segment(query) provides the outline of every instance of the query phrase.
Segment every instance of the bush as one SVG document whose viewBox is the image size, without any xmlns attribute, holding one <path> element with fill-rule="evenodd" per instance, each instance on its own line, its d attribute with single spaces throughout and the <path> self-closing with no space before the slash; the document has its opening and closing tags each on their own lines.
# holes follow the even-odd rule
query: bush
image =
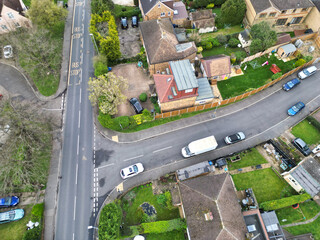
<svg viewBox="0 0 320 240">
<path fill-rule="evenodd" d="M 234 64 L 236 61 L 236 57 L 234 53 L 231 53 L 230 60 L 231 60 L 231 64 Z"/>
<path fill-rule="evenodd" d="M 314 127 L 320 131 L 320 124 L 315 118 L 311 116 L 307 116 L 306 119 L 307 121 L 311 123 Z"/>
<path fill-rule="evenodd" d="M 292 197 L 281 198 L 281 199 L 264 202 L 260 204 L 260 207 L 264 209 L 266 211 L 275 210 L 283 208 L 294 205 L 295 204 L 303 202 L 311 198 L 311 197 L 309 194 L 305 193 L 304 194 L 291 196 Z"/>
<path fill-rule="evenodd" d="M 220 34 L 215 38 L 219 41 L 220 44 L 224 44 L 227 43 L 227 36 Z"/>
<path fill-rule="evenodd" d="M 25 232 L 24 237 L 23 235 L 23 240 L 39 240 L 41 239 L 42 227 L 43 227 L 42 223 L 44 208 L 44 203 L 40 203 L 42 204 L 38 204 L 34 205 L 31 211 L 31 221 L 34 222 L 39 222 L 39 226 L 29 230 Z"/>
<path fill-rule="evenodd" d="M 127 128 L 129 126 L 130 122 L 129 117 L 127 116 L 120 116 L 118 117 L 113 119 L 114 126 L 115 125 L 116 125 L 120 127 L 122 129 Z"/>
<path fill-rule="evenodd" d="M 108 64 L 107 58 L 103 55 L 98 55 L 93 58 L 94 74 L 97 77 L 104 74 L 108 73 L 108 68 L 107 64 Z"/>
<path fill-rule="evenodd" d="M 312 56 L 304 56 L 303 59 L 307 62 L 311 61 L 313 58 Z"/>
<path fill-rule="evenodd" d="M 296 68 L 305 64 L 307 62 L 302 58 L 301 58 L 295 62 L 294 67 Z"/>
<path fill-rule="evenodd" d="M 234 38 L 230 38 L 229 42 L 228 43 L 229 46 L 234 48 L 237 47 L 238 44 L 240 44 L 240 41 L 238 39 Z"/>
<path fill-rule="evenodd" d="M 166 221 L 160 221 L 147 223 L 143 223 L 140 225 L 140 229 L 141 233 L 158 233 L 169 232 L 175 230 L 182 230 L 186 229 L 186 224 L 184 220 L 179 218 L 175 219 L 174 219 Z"/>
<path fill-rule="evenodd" d="M 122 217 L 122 214 L 121 209 L 119 205 L 113 202 L 109 204 L 108 204 L 102 209 L 100 217 L 99 226 L 99 239 L 104 240 L 114 239 L 118 239 L 120 236 L 120 225 Z"/>
<path fill-rule="evenodd" d="M 278 73 L 272 75 L 271 79 L 273 80 L 277 79 L 283 75 L 282 72 L 278 72 Z"/>
<path fill-rule="evenodd" d="M 141 93 L 139 97 L 139 98 L 141 102 L 146 102 L 147 100 L 147 94 L 145 93 Z"/>
<path fill-rule="evenodd" d="M 150 99 L 150 101 L 154 104 L 156 104 L 158 99 L 158 97 L 156 96 L 152 96 Z"/>
<path fill-rule="evenodd" d="M 166 205 L 167 198 L 166 197 L 164 194 L 161 194 L 157 196 L 157 203 L 162 206 L 165 207 Z"/>
<path fill-rule="evenodd" d="M 157 106 L 154 106 L 155 112 L 157 113 L 161 113 L 161 110 L 159 105 L 155 105 Z"/>
<path fill-rule="evenodd" d="M 242 51 L 237 51 L 236 53 L 235 51 L 236 61 L 238 63 L 239 63 L 244 60 L 244 58 L 248 57 L 247 56 L 246 52 Z"/>
<path fill-rule="evenodd" d="M 211 3 L 206 6 L 207 9 L 211 9 L 214 8 L 215 4 L 214 6 L 214 3 Z"/>
<path fill-rule="evenodd" d="M 115 14 L 115 17 L 119 18 L 123 17 L 127 17 L 128 19 L 132 17 L 133 16 L 137 16 L 141 13 L 139 7 L 135 8 L 131 10 L 126 10 L 125 8 L 125 11 L 120 11 Z"/>
<path fill-rule="evenodd" d="M 208 50 L 212 48 L 212 43 L 211 42 L 207 42 L 205 48 L 206 49 Z"/>
<path fill-rule="evenodd" d="M 197 53 L 201 53 L 203 51 L 203 47 L 199 46 L 201 47 L 197 47 Z"/>
<path fill-rule="evenodd" d="M 166 191 L 164 194 L 166 198 L 166 207 L 169 209 L 173 208 L 172 207 L 172 201 L 171 192 L 170 191 Z"/>
<path fill-rule="evenodd" d="M 213 38 L 211 42 L 213 47 L 217 47 L 221 45 L 221 43 L 217 40 L 219 39 L 214 38 L 214 40 Z"/>
</svg>

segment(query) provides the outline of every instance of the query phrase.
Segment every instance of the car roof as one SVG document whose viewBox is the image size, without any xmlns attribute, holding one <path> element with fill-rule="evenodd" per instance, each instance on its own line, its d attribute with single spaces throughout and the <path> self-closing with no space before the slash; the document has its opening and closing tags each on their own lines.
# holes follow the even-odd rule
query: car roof
<svg viewBox="0 0 320 240">
<path fill-rule="evenodd" d="M 314 71 L 318 69 L 314 66 L 311 66 L 306 69 L 309 71 Z"/>
<path fill-rule="evenodd" d="M 307 144 L 300 138 L 296 138 L 295 141 L 295 143 L 296 141 L 299 145 L 304 146 Z"/>
</svg>

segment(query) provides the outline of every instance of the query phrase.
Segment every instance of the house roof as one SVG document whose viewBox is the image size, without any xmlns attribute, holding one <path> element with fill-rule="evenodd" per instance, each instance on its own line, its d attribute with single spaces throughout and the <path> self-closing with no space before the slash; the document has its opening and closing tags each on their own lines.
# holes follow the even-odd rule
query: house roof
<svg viewBox="0 0 320 240">
<path fill-rule="evenodd" d="M 186 19 L 188 16 L 188 14 L 184 3 L 180 1 L 178 2 L 174 2 L 173 6 L 173 10 L 178 12 L 176 13 L 178 14 L 174 14 L 173 16 L 173 20 L 182 19 Z"/>
<path fill-rule="evenodd" d="M 141 6 L 144 14 L 146 14 L 159 2 L 161 2 L 170 8 L 173 9 L 173 1 L 171 0 L 167 1 L 159 0 L 140 0 Z"/>
<path fill-rule="evenodd" d="M 261 214 L 261 216 L 263 220 L 263 222 L 267 231 L 267 232 L 269 239 L 280 240 L 285 239 L 285 236 L 283 232 L 279 222 L 276 214 L 275 211 L 271 211 L 269 212 L 265 212 Z"/>
<path fill-rule="evenodd" d="M 158 97 L 160 103 L 167 102 L 169 101 L 168 96 L 172 94 L 170 89 L 173 85 L 173 75 L 154 74 L 153 76 L 155 84 Z"/>
<path fill-rule="evenodd" d="M 190 13 L 190 14 L 191 19 L 189 20 L 196 21 L 204 19 L 214 18 L 213 14 L 211 9 L 204 9 L 206 10 L 201 10 L 194 12 Z"/>
<path fill-rule="evenodd" d="M 200 60 L 206 72 L 208 78 L 209 77 L 220 76 L 225 74 L 229 74 L 231 73 L 231 69 L 230 56 L 227 56 L 222 54 L 220 55 L 216 55 L 208 57 L 206 57 Z"/>
<path fill-rule="evenodd" d="M 21 0 L 0 0 L 0 16 L 2 11 L 3 5 L 4 5 L 9 8 L 14 10 L 20 13 L 24 11 L 25 10 L 26 10 L 25 6 L 19 1 Z"/>
<path fill-rule="evenodd" d="M 202 240 L 213 239 L 225 240 L 245 239 L 246 229 L 245 223 L 241 213 L 241 211 L 233 186 L 231 178 L 228 174 L 224 173 L 224 174 L 215 175 L 211 174 L 179 182 L 179 188 L 181 193 L 182 201 L 191 240 L 192 239 Z M 212 211 L 213 218 L 212 221 L 206 221 L 204 214 Z"/>
<path fill-rule="evenodd" d="M 310 194 L 312 197 L 316 195 L 320 192 L 320 165 L 319 161 L 311 157 L 304 160 L 297 167 L 292 170 L 291 175 L 303 188 L 306 192 Z"/>
<path fill-rule="evenodd" d="M 267 240 L 267 232 L 263 223 L 263 221 L 260 213 L 258 209 L 254 209 L 256 210 L 251 210 L 243 212 L 244 221 L 245 221 L 248 231 L 251 234 L 253 234 L 253 238 L 256 240 Z"/>
<path fill-rule="evenodd" d="M 300 8 L 306 8 L 314 6 L 310 0 L 250 0 L 257 14 L 267 9 L 272 6 L 273 6 L 281 11 L 284 10 Z"/>
<path fill-rule="evenodd" d="M 278 33 L 277 39 L 277 43 L 275 45 L 283 44 L 291 41 L 291 37 L 290 34 L 286 33 L 280 33 L 279 35 Z"/>
<path fill-rule="evenodd" d="M 296 48 L 293 44 L 289 43 L 291 44 L 284 45 L 279 48 L 282 48 L 285 53 L 289 53 L 297 51 L 296 50 Z"/>
<path fill-rule="evenodd" d="M 179 91 L 196 88 L 198 87 L 198 82 L 192 69 L 190 61 L 187 58 L 186 60 L 176 61 L 171 61 L 169 62 L 173 76 L 177 86 L 178 91 Z"/>
<path fill-rule="evenodd" d="M 212 89 L 209 83 L 207 78 L 198 78 L 198 95 L 196 99 L 196 101 L 207 100 L 205 99 L 210 99 L 214 98 L 214 93 L 213 95 Z"/>
<path fill-rule="evenodd" d="M 320 12 L 320 0 L 312 0 L 313 4 L 315 5 L 319 12 Z"/>
<path fill-rule="evenodd" d="M 250 34 L 250 30 L 248 29 L 243 30 L 245 31 L 240 32 L 241 35 L 244 41 L 245 39 L 246 43 L 248 41 L 252 39 L 250 38 L 252 38 Z"/>
<path fill-rule="evenodd" d="M 170 18 L 164 18 L 162 19 L 154 20 L 143 22 L 139 24 L 144 44 L 148 58 L 150 64 L 154 64 L 159 63 L 183 59 L 198 51 L 193 41 L 185 44 L 179 44 L 176 36 L 174 32 L 173 26 Z"/>
</svg>

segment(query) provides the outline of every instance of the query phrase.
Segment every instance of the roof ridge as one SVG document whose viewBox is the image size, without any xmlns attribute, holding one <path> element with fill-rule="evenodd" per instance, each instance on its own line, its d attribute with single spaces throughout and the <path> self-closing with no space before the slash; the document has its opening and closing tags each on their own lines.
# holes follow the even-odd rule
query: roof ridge
<svg viewBox="0 0 320 240">
<path fill-rule="evenodd" d="M 227 173 L 226 176 L 222 185 L 221 186 L 220 190 L 217 196 L 217 202 L 219 200 L 219 197 L 225 183 L 228 176 L 229 176 Z M 219 203 L 217 203 L 217 204 L 218 204 Z"/>
<path fill-rule="evenodd" d="M 208 196 L 198 191 L 193 188 L 192 188 L 185 184 L 181 182 L 179 183 L 185 186 L 191 190 L 192 190 L 205 197 L 214 202 L 216 202 L 217 206 L 218 205 L 216 200 L 215 200 L 212 198 L 211 198 Z"/>
</svg>

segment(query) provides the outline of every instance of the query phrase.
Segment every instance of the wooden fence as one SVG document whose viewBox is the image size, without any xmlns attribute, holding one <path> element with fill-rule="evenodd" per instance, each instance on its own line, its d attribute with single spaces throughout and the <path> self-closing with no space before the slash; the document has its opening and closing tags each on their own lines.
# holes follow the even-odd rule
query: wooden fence
<svg viewBox="0 0 320 240">
<path fill-rule="evenodd" d="M 173 111 L 154 115 L 156 119 L 171 117 L 177 116 L 186 113 L 190 113 L 195 111 L 199 111 L 207 109 L 216 108 L 216 107 L 225 105 L 231 103 L 233 103 L 244 98 L 248 97 L 261 91 L 277 83 L 283 79 L 296 72 L 303 68 L 304 68 L 312 64 L 317 59 L 313 59 L 313 60 L 303 65 L 288 72 L 284 74 L 279 78 L 272 81 L 256 89 L 238 96 L 221 101 L 220 104 L 217 102 L 210 103 L 208 104 L 200 105 Z"/>
</svg>

